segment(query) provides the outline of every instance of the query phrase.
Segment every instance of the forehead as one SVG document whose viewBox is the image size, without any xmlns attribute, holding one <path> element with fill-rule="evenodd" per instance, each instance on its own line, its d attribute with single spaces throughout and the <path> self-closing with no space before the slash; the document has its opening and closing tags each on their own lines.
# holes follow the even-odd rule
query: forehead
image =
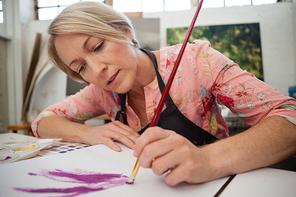
<svg viewBox="0 0 296 197">
<path fill-rule="evenodd" d="M 64 35 L 57 35 L 54 41 L 54 44 L 57 52 L 62 61 L 67 65 L 69 65 L 73 60 L 77 58 L 84 52 L 85 42 L 91 38 L 91 36 L 83 34 L 66 34 Z"/>
<path fill-rule="evenodd" d="M 54 41 L 54 44 L 56 48 L 58 48 L 62 46 L 64 46 L 64 44 L 72 44 L 70 45 L 78 44 L 76 45 L 80 44 L 80 45 L 84 43 L 90 36 L 83 34 L 63 34 L 61 35 L 57 35 Z"/>
</svg>

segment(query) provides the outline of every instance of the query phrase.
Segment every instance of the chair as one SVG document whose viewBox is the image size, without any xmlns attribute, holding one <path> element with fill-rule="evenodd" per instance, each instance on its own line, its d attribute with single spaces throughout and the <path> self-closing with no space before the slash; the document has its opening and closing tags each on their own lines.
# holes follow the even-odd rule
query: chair
<svg viewBox="0 0 296 197">
<path fill-rule="evenodd" d="M 28 135 L 30 136 L 34 136 L 31 128 L 31 123 L 24 123 L 22 124 L 8 125 L 7 128 L 8 130 L 12 130 L 13 133 L 18 133 L 18 130 L 21 130 L 28 131 Z"/>
</svg>

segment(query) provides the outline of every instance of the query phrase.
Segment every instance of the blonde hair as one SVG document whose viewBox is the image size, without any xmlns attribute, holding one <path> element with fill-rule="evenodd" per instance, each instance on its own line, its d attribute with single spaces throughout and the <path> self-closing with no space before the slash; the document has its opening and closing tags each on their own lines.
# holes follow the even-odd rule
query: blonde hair
<svg viewBox="0 0 296 197">
<path fill-rule="evenodd" d="M 122 13 L 114 10 L 109 6 L 102 3 L 92 2 L 80 2 L 71 5 L 66 8 L 56 17 L 48 28 L 48 32 L 50 36 L 48 44 L 48 52 L 49 56 L 52 61 L 58 68 L 64 72 L 70 77 L 75 80 L 81 80 L 88 84 L 79 74 L 73 71 L 62 61 L 57 52 L 54 43 L 55 39 L 57 35 L 68 34 L 84 34 L 101 38 L 107 40 L 124 43 L 129 43 L 139 47 L 139 44 L 136 38 L 134 30 L 130 20 Z M 129 32 L 132 36 L 133 39 L 132 42 L 128 36 Z"/>
</svg>

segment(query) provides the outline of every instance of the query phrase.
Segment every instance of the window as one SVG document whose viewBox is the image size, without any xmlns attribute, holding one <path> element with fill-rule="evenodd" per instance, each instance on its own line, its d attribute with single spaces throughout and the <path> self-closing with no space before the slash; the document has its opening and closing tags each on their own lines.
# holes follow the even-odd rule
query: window
<svg viewBox="0 0 296 197">
<path fill-rule="evenodd" d="M 230 6 L 238 6 L 251 5 L 252 3 L 252 1 L 250 0 L 238 0 L 240 1 L 234 0 L 225 0 L 225 6 L 229 7 Z"/>
<path fill-rule="evenodd" d="M 84 0 L 44 0 L 37 0 L 38 4 L 38 6 L 36 9 L 36 10 L 38 14 L 38 19 L 41 20 L 50 20 L 54 18 L 67 6 L 74 3 L 81 1 L 86 1 Z M 104 0 L 92 0 L 95 1 L 100 2 L 104 2 Z"/>
<path fill-rule="evenodd" d="M 224 7 L 224 1 L 226 0 L 204 0 L 203 3 L 202 7 L 205 8 L 211 8 L 220 7 Z M 197 2 L 195 4 L 197 7 Z"/>
<path fill-rule="evenodd" d="M 204 0 L 203 3 L 202 7 L 205 8 L 225 7 L 237 6 L 254 5 L 271 4 L 275 3 L 278 1 L 276 0 L 238 0 Z M 194 0 L 197 2 L 195 4 L 197 5 L 198 0 Z"/>
<path fill-rule="evenodd" d="M 123 12 L 160 12 L 165 11 L 186 10 L 191 9 L 192 6 L 197 6 L 199 0 L 107 0 L 112 4 L 114 9 Z M 67 6 L 73 3 L 81 1 L 88 1 L 86 0 L 34 0 L 39 3 L 37 3 L 38 7 L 35 9 L 38 14 L 38 20 L 51 20 L 56 16 Z M 202 8 L 228 7 L 233 6 L 255 5 L 270 4 L 275 3 L 278 1 L 276 0 L 219 0 L 204 0 Z M 103 3 L 108 1 L 104 0 L 91 0 L 94 1 L 101 2 Z M 2 5 L 0 13 L 2 16 Z"/>
<path fill-rule="evenodd" d="M 252 4 L 255 5 L 270 4 L 272 4 L 278 2 L 277 0 L 252 0 Z"/>
<path fill-rule="evenodd" d="M 0 23 L 3 23 L 3 13 L 2 4 L 2 0 L 0 0 Z"/>
<path fill-rule="evenodd" d="M 113 0 L 113 5 L 114 9 L 115 9 L 122 12 L 152 12 L 169 11 L 182 10 L 186 10 L 191 9 L 191 0 L 123 0 Z"/>
<path fill-rule="evenodd" d="M 141 12 L 142 10 L 142 1 L 136 0 L 113 0 L 113 8 L 116 10 L 118 10 L 122 12 Z"/>
<path fill-rule="evenodd" d="M 156 12 L 167 11 L 186 10 L 191 9 L 191 6 L 197 6 L 198 2 L 198 0 L 113 0 L 113 8 L 122 12 Z M 276 0 L 221 0 L 204 0 L 203 3 L 203 8 L 227 7 L 234 6 L 254 5 L 258 5 L 275 3 L 278 1 Z"/>
</svg>

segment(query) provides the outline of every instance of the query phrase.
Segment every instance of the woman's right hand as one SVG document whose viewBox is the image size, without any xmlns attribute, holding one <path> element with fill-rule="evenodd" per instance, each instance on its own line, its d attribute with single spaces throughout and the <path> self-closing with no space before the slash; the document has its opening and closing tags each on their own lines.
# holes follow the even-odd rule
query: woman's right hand
<svg viewBox="0 0 296 197">
<path fill-rule="evenodd" d="M 126 125 L 119 121 L 115 121 L 100 126 L 92 127 L 84 134 L 85 142 L 90 145 L 103 144 L 104 144 L 110 148 L 118 152 L 121 151 L 121 147 L 114 142 L 115 141 L 121 142 L 122 143 L 129 147 L 129 148 L 134 149 L 135 140 L 140 136 L 139 134 L 130 127 Z"/>
</svg>

